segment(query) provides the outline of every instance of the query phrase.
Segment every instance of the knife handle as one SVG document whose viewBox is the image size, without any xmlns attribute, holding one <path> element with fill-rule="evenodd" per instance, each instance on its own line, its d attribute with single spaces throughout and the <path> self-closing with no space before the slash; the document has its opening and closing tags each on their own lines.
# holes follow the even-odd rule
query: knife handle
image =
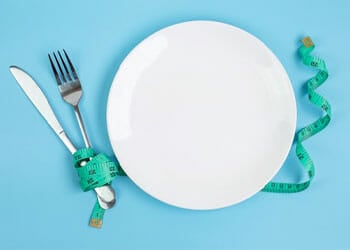
<svg viewBox="0 0 350 250">
<path fill-rule="evenodd" d="M 72 154 L 76 152 L 77 150 L 76 148 L 71 141 L 64 131 L 63 129 L 58 135 L 59 137 L 71 153 Z"/>
</svg>

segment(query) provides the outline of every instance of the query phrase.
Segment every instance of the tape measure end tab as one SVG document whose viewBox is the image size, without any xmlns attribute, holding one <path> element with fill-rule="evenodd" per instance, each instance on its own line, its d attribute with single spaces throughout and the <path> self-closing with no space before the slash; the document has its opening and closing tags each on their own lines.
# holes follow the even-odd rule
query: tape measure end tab
<svg viewBox="0 0 350 250">
<path fill-rule="evenodd" d="M 92 227 L 100 229 L 102 226 L 102 220 L 98 219 L 91 219 L 89 225 Z"/>
<path fill-rule="evenodd" d="M 308 48 L 314 46 L 314 44 L 312 40 L 308 35 L 306 38 L 305 36 L 302 40 L 302 42 L 306 48 Z"/>
</svg>

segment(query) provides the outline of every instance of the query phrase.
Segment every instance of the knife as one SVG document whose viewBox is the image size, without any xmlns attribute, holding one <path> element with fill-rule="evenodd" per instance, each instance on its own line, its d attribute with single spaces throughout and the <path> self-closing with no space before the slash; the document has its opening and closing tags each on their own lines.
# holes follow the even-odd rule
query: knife
<svg viewBox="0 0 350 250">
<path fill-rule="evenodd" d="M 68 149 L 73 155 L 77 150 L 68 137 L 60 124 L 57 119 L 47 99 L 44 94 L 32 78 L 25 71 L 20 68 L 16 66 L 10 66 L 10 70 L 13 75 L 24 92 L 34 105 L 43 117 L 54 131 L 59 137 Z"/>
<path fill-rule="evenodd" d="M 24 92 L 31 101 L 36 108 L 47 122 L 53 130 L 72 154 L 74 154 L 77 150 L 63 129 L 52 109 L 46 97 L 42 91 L 39 87 L 35 82 L 31 76 L 22 69 L 16 66 L 10 66 L 10 70 L 13 75 Z M 110 185 L 105 185 L 95 189 L 100 206 L 105 209 L 111 208 L 115 202 L 115 193 Z"/>
</svg>

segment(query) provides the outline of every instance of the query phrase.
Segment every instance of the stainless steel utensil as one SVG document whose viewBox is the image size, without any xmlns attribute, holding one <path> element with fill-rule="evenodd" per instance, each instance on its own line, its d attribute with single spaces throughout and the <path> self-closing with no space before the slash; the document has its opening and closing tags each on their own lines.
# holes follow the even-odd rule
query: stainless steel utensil
<svg viewBox="0 0 350 250">
<path fill-rule="evenodd" d="M 57 52 L 60 58 L 61 63 L 59 61 L 54 51 L 53 54 L 60 73 L 60 76 L 57 70 L 50 55 L 48 55 L 52 69 L 56 79 L 60 93 L 63 99 L 74 108 L 74 112 L 75 112 L 84 141 L 86 147 L 92 147 L 88 137 L 78 105 L 80 100 L 82 96 L 82 89 L 81 84 L 74 67 L 72 63 L 65 50 L 63 50 L 67 61 L 70 67 L 72 75 L 71 75 L 65 62 L 59 50 Z M 61 64 L 63 65 L 66 73 L 63 72 Z"/>
<path fill-rule="evenodd" d="M 86 130 L 79 108 L 79 103 L 82 96 L 82 89 L 81 85 L 80 80 L 72 63 L 68 55 L 65 50 L 63 50 L 67 63 L 68 61 L 69 70 L 67 66 L 59 50 L 57 52 L 60 59 L 60 62 L 54 51 L 53 55 L 56 62 L 58 69 L 58 71 L 49 53 L 48 55 L 49 59 L 54 74 L 58 85 L 58 88 L 62 97 L 68 104 L 72 105 L 78 122 L 85 145 L 87 148 L 91 147 L 91 144 L 87 134 Z M 115 190 L 109 185 L 107 184 L 99 188 L 97 188 L 96 193 L 101 188 L 108 192 L 109 196 L 108 198 L 113 198 L 115 203 Z M 104 197 L 99 196 L 103 199 Z"/>
</svg>

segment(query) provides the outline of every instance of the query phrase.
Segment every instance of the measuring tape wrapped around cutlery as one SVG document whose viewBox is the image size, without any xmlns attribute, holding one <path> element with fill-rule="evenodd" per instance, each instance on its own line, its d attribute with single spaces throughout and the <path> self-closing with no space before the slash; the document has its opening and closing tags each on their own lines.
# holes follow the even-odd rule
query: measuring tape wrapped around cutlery
<svg viewBox="0 0 350 250">
<path fill-rule="evenodd" d="M 85 148 L 78 150 L 71 141 L 63 129 L 52 109 L 46 97 L 39 87 L 35 82 L 30 75 L 18 67 L 11 65 L 10 70 L 25 93 L 50 126 L 62 141 L 73 156 L 76 169 L 80 179 L 80 185 L 84 192 L 94 189 L 97 195 L 97 200 L 90 219 L 90 225 L 99 229 L 102 225 L 104 211 L 114 206 L 116 200 L 114 191 L 110 184 L 115 177 L 124 173 L 121 169 L 118 163 L 111 161 L 108 157 L 103 154 L 96 154 L 92 148 Z"/>
<path fill-rule="evenodd" d="M 66 134 L 56 117 L 45 95 L 31 77 L 23 70 L 15 66 L 11 66 L 10 70 L 25 93 L 29 98 L 37 109 L 66 146 L 73 156 L 74 161 L 74 165 L 80 178 L 80 185 L 83 191 L 96 190 L 97 198 L 90 220 L 90 226 L 98 228 L 102 226 L 103 218 L 105 210 L 113 207 L 115 200 L 115 194 L 113 189 L 110 185 L 113 180 L 118 176 L 124 176 L 124 172 L 118 163 L 113 161 L 103 153 L 97 154 L 91 147 L 86 135 L 83 131 L 83 135 L 87 148 L 77 149 Z M 302 142 L 321 131 L 329 124 L 331 117 L 331 107 L 328 101 L 314 91 L 325 82 L 328 77 L 328 73 L 324 60 L 310 55 L 315 46 L 308 36 L 302 40 L 302 45 L 299 49 L 299 53 L 305 65 L 313 67 L 317 69 L 318 73 L 313 77 L 307 81 L 308 97 L 311 103 L 322 109 L 324 114 L 318 120 L 303 128 L 296 135 L 296 154 L 304 169 L 308 174 L 308 180 L 300 183 L 290 183 L 270 182 L 261 190 L 266 192 L 289 193 L 293 193 L 302 191 L 309 187 L 315 173 L 314 164 L 310 156 L 302 144 Z M 72 76 L 70 76 L 61 54 L 58 52 L 61 62 L 69 77 L 65 78 L 60 64 L 55 54 L 54 55 L 59 71 L 62 75 L 60 77 L 50 56 L 50 61 L 54 71 L 56 79 L 58 82 L 62 97 L 66 97 L 67 93 L 63 93 L 67 89 L 62 89 L 63 84 L 59 81 L 68 82 L 68 91 L 70 95 L 74 91 L 81 91 L 80 81 L 78 85 L 71 84 L 75 79 L 79 81 L 74 68 L 66 52 L 64 51 L 68 63 L 71 68 Z M 79 110 L 77 115 L 81 130 L 85 130 L 82 123 Z"/>
</svg>

